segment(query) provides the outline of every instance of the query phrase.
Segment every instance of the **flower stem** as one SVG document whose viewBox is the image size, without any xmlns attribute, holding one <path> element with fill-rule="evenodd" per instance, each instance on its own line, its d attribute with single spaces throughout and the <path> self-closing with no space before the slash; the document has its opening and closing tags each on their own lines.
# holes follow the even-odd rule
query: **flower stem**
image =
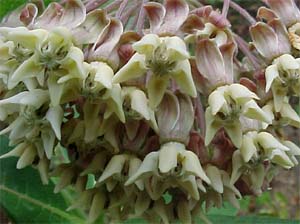
<svg viewBox="0 0 300 224">
<path fill-rule="evenodd" d="M 231 8 L 232 8 L 238 12 L 240 14 L 252 25 L 256 23 L 256 21 L 246 10 L 236 3 L 232 1 L 230 1 L 230 4 L 229 2 Z"/>
<path fill-rule="evenodd" d="M 128 0 L 123 0 L 123 1 L 120 5 L 119 9 L 116 14 L 116 18 L 120 19 L 121 16 L 128 2 Z"/>
<path fill-rule="evenodd" d="M 144 25 L 145 11 L 143 7 L 148 1 L 149 0 L 143 0 L 140 10 L 137 23 L 137 32 L 140 34 L 142 34 L 142 31 L 144 27 Z"/>
<path fill-rule="evenodd" d="M 225 19 L 226 18 L 228 13 L 229 7 L 231 0 L 223 0 L 223 2 L 222 15 Z"/>
<path fill-rule="evenodd" d="M 91 0 L 93 1 L 88 1 L 88 3 L 86 5 L 86 11 L 87 13 L 91 11 L 92 11 L 97 8 L 101 5 L 105 3 L 107 0 Z"/>
<path fill-rule="evenodd" d="M 245 42 L 242 38 L 235 34 L 234 37 L 234 38 L 238 45 L 238 48 L 243 52 L 245 56 L 247 56 L 250 62 L 253 66 L 256 69 L 260 69 L 260 67 L 261 67 L 259 62 L 257 58 L 250 52 L 248 45 L 249 44 Z"/>
</svg>

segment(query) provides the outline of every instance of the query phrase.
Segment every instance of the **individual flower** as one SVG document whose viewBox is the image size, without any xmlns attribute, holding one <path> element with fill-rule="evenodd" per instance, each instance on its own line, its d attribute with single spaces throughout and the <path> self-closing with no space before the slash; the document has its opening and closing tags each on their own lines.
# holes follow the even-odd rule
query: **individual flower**
<svg viewBox="0 0 300 224">
<path fill-rule="evenodd" d="M 300 126 L 300 118 L 296 111 L 294 110 L 287 100 L 287 98 L 285 98 L 281 108 L 280 111 L 276 112 L 275 108 L 274 103 L 273 101 L 270 101 L 263 107 L 262 108 L 265 112 L 269 114 L 269 117 L 273 119 L 272 125 L 280 127 L 284 126 L 289 125 L 299 128 Z M 269 124 L 264 124 L 265 129 L 268 125 Z"/>
<path fill-rule="evenodd" d="M 194 98 L 196 95 L 196 90 L 192 78 L 190 65 L 188 60 L 189 56 L 184 43 L 181 39 L 175 36 L 173 37 L 159 37 L 154 34 L 147 34 L 140 41 L 135 43 L 133 47 L 137 52 L 116 74 L 113 79 L 113 82 L 118 83 L 143 76 L 147 71 L 151 71 L 151 76 L 147 82 L 147 88 L 150 106 L 153 108 L 157 107 L 161 101 L 165 92 L 169 85 L 170 79 L 174 79 L 181 90 Z"/>
<path fill-rule="evenodd" d="M 259 98 L 255 94 L 245 87 L 239 84 L 234 84 L 230 85 L 224 86 L 218 88 L 213 92 L 209 95 L 208 102 L 209 105 L 205 113 L 206 122 L 206 126 L 205 145 L 209 144 L 218 130 L 223 127 L 236 147 L 240 147 L 242 142 L 242 128 L 240 118 L 242 116 L 249 118 L 254 119 L 268 123 L 271 123 L 271 121 L 267 114 L 259 107 L 254 100 Z"/>
<path fill-rule="evenodd" d="M 299 75 L 300 67 L 299 59 L 296 59 L 292 56 L 288 54 L 284 54 L 273 61 L 272 65 L 268 66 L 265 71 L 266 83 L 266 92 L 272 89 L 272 92 L 274 100 L 275 112 L 279 112 L 281 109 L 286 97 L 294 95 L 300 96 L 300 73 Z"/>
<path fill-rule="evenodd" d="M 167 189 L 173 186 L 182 189 L 182 191 L 187 193 L 197 200 L 199 198 L 199 194 L 197 185 L 197 181 L 203 181 L 210 184 L 210 181 L 203 170 L 198 158 L 193 152 L 186 150 L 183 144 L 175 142 L 169 142 L 162 145 L 159 151 L 148 153 L 142 163 L 135 173 L 126 181 L 125 186 L 127 186 L 133 183 L 137 180 L 143 180 L 147 191 L 150 195 L 152 199 L 156 200 L 160 198 L 165 191 Z"/>
<path fill-rule="evenodd" d="M 159 3 L 155 2 L 149 2 L 143 6 L 148 16 L 150 24 L 150 33 L 161 35 L 173 35 L 177 32 L 188 16 L 189 11 L 189 7 L 186 1 L 180 0 L 166 0 L 164 6 Z"/>
<path fill-rule="evenodd" d="M 270 10 L 264 7 L 262 7 L 258 10 L 257 17 L 263 20 L 263 19 L 267 21 L 267 23 L 262 22 L 258 22 L 250 27 L 250 32 L 253 43 L 256 49 L 266 60 L 270 61 L 284 54 L 289 54 L 291 51 L 291 44 L 288 37 L 288 33 L 286 28 L 282 22 L 280 17 L 279 19 L 276 14 Z"/>
</svg>

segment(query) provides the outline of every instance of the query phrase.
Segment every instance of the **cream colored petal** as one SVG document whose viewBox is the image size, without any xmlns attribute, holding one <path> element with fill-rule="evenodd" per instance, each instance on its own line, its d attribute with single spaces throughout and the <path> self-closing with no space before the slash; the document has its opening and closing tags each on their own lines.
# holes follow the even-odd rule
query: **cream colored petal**
<svg viewBox="0 0 300 224">
<path fill-rule="evenodd" d="M 171 143 L 164 144 L 161 148 L 159 152 L 159 165 L 158 165 L 160 173 L 167 173 L 177 167 L 177 160 L 178 152 L 184 150 L 185 150 L 185 148 L 182 144 L 174 142 L 169 142 Z"/>
<path fill-rule="evenodd" d="M 63 119 L 64 115 L 64 111 L 63 110 L 60 106 L 55 106 L 57 107 L 50 107 L 47 112 L 46 114 L 46 118 L 50 123 L 53 130 L 55 134 L 59 141 L 60 139 L 61 141 L 61 126 Z"/>
<path fill-rule="evenodd" d="M 9 83 L 14 83 L 14 86 L 19 83 L 19 82 L 29 78 L 41 76 L 45 75 L 44 74 L 44 67 L 39 64 L 37 60 L 37 58 L 35 55 L 30 58 L 22 63 L 15 71 L 12 75 L 9 81 Z M 13 86 L 8 87 L 11 88 L 13 88 Z"/>
<path fill-rule="evenodd" d="M 117 155 L 113 156 L 111 160 L 109 162 L 105 168 L 105 169 L 99 179 L 98 182 L 100 182 L 100 183 L 105 181 L 109 178 L 114 176 L 115 175 L 121 175 L 122 170 L 126 161 L 127 161 L 128 157 L 127 155 L 123 154 L 124 155 L 120 154 L 122 155 Z"/>
<path fill-rule="evenodd" d="M 147 87 L 149 102 L 151 108 L 156 108 L 160 103 L 161 102 L 169 83 L 169 77 L 167 76 L 157 76 L 154 74 L 153 74 L 150 79 L 147 83 Z"/>
<path fill-rule="evenodd" d="M 276 150 L 272 150 L 271 155 L 270 153 L 269 157 L 272 162 L 277 164 L 283 167 L 284 168 L 288 169 L 294 166 L 294 164 L 285 152 L 279 149 L 274 149 Z"/>
<path fill-rule="evenodd" d="M 271 65 L 267 67 L 265 72 L 266 82 L 266 90 L 265 90 L 267 93 L 270 89 L 274 80 L 275 79 L 280 76 L 279 75 L 277 64 L 272 64 L 274 65 Z"/>
<path fill-rule="evenodd" d="M 29 145 L 24 151 L 20 157 L 17 163 L 16 168 L 18 169 L 22 169 L 29 165 L 31 165 L 34 160 L 36 155 L 36 151 L 34 147 L 31 145 Z"/>
<path fill-rule="evenodd" d="M 130 92 L 131 100 L 131 108 L 137 112 L 143 117 L 147 120 L 151 119 L 150 118 L 150 116 L 148 106 L 148 100 L 144 92 L 140 90 L 136 89 Z"/>
<path fill-rule="evenodd" d="M 216 115 L 220 110 L 226 103 L 226 101 L 223 94 L 222 94 L 218 91 L 214 91 L 209 95 L 208 102 L 209 104 L 211 109 L 212 115 Z"/>
<path fill-rule="evenodd" d="M 141 165 L 142 161 L 138 158 L 130 158 L 129 165 L 128 176 L 130 177 L 136 173 Z M 144 189 L 144 185 L 143 180 L 138 180 L 136 181 L 135 182 L 136 186 L 138 187 L 140 191 L 143 191 Z"/>
<path fill-rule="evenodd" d="M 209 145 L 212 140 L 217 132 L 222 126 L 222 124 L 218 122 L 216 122 L 214 117 L 211 113 L 211 109 L 212 108 L 208 107 L 205 112 L 206 127 L 205 138 L 205 144 L 206 146 Z"/>
<path fill-rule="evenodd" d="M 133 49 L 137 51 L 139 54 L 143 54 L 147 56 L 151 56 L 154 51 L 155 48 L 158 47 L 161 42 L 161 41 L 157 35 L 155 34 L 146 34 L 141 40 L 137 42 L 132 45 Z"/>
<path fill-rule="evenodd" d="M 282 68 L 286 70 L 295 70 L 300 68 L 300 66 L 296 59 L 293 56 L 289 54 L 285 54 L 283 55 L 282 55 L 277 59 L 274 61 L 279 62 L 279 63 Z"/>
<path fill-rule="evenodd" d="M 50 96 L 51 101 L 51 105 L 54 106 L 54 107 L 59 105 L 64 92 L 65 83 L 58 84 L 57 82 L 59 78 L 60 77 L 55 74 L 50 74 L 50 76 L 48 78 L 47 83 Z"/>
<path fill-rule="evenodd" d="M 254 119 L 265 122 L 266 123 L 271 124 L 272 122 L 272 121 L 268 114 L 264 112 L 265 111 L 261 109 L 254 100 L 250 100 L 244 105 L 243 112 L 244 115 L 249 118 Z"/>
<path fill-rule="evenodd" d="M 208 165 L 205 170 L 206 173 L 211 182 L 211 185 L 214 190 L 219 193 L 223 193 L 224 189 L 223 190 L 223 185 L 222 181 L 221 174 L 218 168 L 214 166 L 210 165 Z"/>
<path fill-rule="evenodd" d="M 257 136 L 257 140 L 262 148 L 266 150 L 271 149 L 279 149 L 285 151 L 289 151 L 289 148 L 280 143 L 274 136 L 269 133 L 265 132 L 260 132 Z"/>
<path fill-rule="evenodd" d="M 242 128 L 240 123 L 238 122 L 234 122 L 231 124 L 226 124 L 224 127 L 233 144 L 238 148 L 241 147 L 242 141 Z"/>
<path fill-rule="evenodd" d="M 118 83 L 126 81 L 132 79 L 140 77 L 144 75 L 146 71 L 145 58 L 145 56 L 137 53 L 134 55 L 133 55 L 131 59 L 117 72 L 113 78 L 113 83 Z"/>
<path fill-rule="evenodd" d="M 163 42 L 166 44 L 168 56 L 168 60 L 172 61 L 176 61 L 188 59 L 189 58 L 189 54 L 186 48 L 186 46 L 183 40 L 180 38 L 176 36 L 171 36 L 173 37 L 165 37 L 163 38 Z"/>
<path fill-rule="evenodd" d="M 196 97 L 197 95 L 197 93 L 195 85 L 192 77 L 191 68 L 190 64 L 188 60 L 184 60 L 179 62 L 178 62 L 175 69 L 174 68 L 174 72 L 172 72 L 171 77 L 175 79 L 176 83 L 182 91 L 182 92 L 186 93 L 192 97 Z"/>
<path fill-rule="evenodd" d="M 111 67 L 109 66 L 105 63 L 101 62 L 97 62 L 95 65 L 93 62 L 93 65 L 96 69 L 95 79 L 94 79 L 95 81 L 100 83 L 106 88 L 112 88 L 112 80 L 114 73 Z"/>
<path fill-rule="evenodd" d="M 141 179 L 146 176 L 153 173 L 157 172 L 158 166 L 159 153 L 157 152 L 152 152 L 148 154 L 147 154 L 137 172 L 130 177 L 125 183 L 125 186 L 127 186 L 135 182 L 136 180 Z"/>
<path fill-rule="evenodd" d="M 290 141 L 283 141 L 282 143 L 287 147 L 290 149 L 287 153 L 290 153 L 292 155 L 296 155 L 296 156 L 300 155 L 300 148 L 294 143 Z"/>
<path fill-rule="evenodd" d="M 48 159 L 52 159 L 51 158 L 53 154 L 55 139 L 55 135 L 51 129 L 47 129 L 49 130 L 43 130 L 41 133 L 41 137 L 43 144 L 44 150 Z"/>
<path fill-rule="evenodd" d="M 283 118 L 286 118 L 290 120 L 290 124 L 296 127 L 300 128 L 300 118 L 298 114 L 296 112 L 291 106 L 289 103 L 287 103 L 281 108 L 280 113 Z"/>
<path fill-rule="evenodd" d="M 184 159 L 182 162 L 182 169 L 189 174 L 191 174 L 199 177 L 208 184 L 211 184 L 211 182 L 202 168 L 200 161 L 196 154 L 195 154 L 191 151 L 186 151 L 183 153 Z"/>
<path fill-rule="evenodd" d="M 242 168 L 244 164 L 243 159 L 241 155 L 240 151 L 236 150 L 233 154 L 232 159 L 232 172 L 230 182 L 231 186 L 232 185 L 239 179 L 242 174 L 242 172 L 241 168 Z"/>
<path fill-rule="evenodd" d="M 261 191 L 261 187 L 262 187 L 265 176 L 265 169 L 263 164 L 260 164 L 258 165 L 252 169 L 250 176 L 251 181 L 252 185 L 253 188 L 259 190 L 257 191 Z"/>
<path fill-rule="evenodd" d="M 271 89 L 272 89 L 274 103 L 275 111 L 279 113 L 282 108 L 284 102 L 287 97 L 287 93 L 285 89 L 280 89 L 282 88 L 273 85 Z"/>
<path fill-rule="evenodd" d="M 244 162 L 249 162 L 249 161 L 257 152 L 256 146 L 255 145 L 253 141 L 254 141 L 255 136 L 247 134 L 243 136 L 242 144 L 240 149 L 241 155 L 243 158 Z"/>
<path fill-rule="evenodd" d="M 248 88 L 240 84 L 234 83 L 236 84 L 231 84 L 228 89 L 229 91 L 230 96 L 234 99 L 239 103 L 243 103 L 243 102 L 248 100 L 251 99 L 259 99 L 257 95 L 249 90 Z"/>
<path fill-rule="evenodd" d="M 107 110 L 109 110 L 113 112 L 117 115 L 121 122 L 125 123 L 125 117 L 123 109 L 123 99 L 121 91 L 121 88 L 119 84 L 113 84 L 113 86 L 112 88 L 107 90 L 103 97 L 103 99 L 105 99 L 108 106 Z M 106 119 L 109 117 L 105 116 L 103 117 Z"/>
<path fill-rule="evenodd" d="M 24 150 L 28 147 L 28 144 L 25 142 L 21 142 L 23 143 L 18 144 L 15 148 L 4 154 L 0 156 L 0 159 L 2 159 L 10 157 L 19 157 L 23 154 Z"/>
</svg>

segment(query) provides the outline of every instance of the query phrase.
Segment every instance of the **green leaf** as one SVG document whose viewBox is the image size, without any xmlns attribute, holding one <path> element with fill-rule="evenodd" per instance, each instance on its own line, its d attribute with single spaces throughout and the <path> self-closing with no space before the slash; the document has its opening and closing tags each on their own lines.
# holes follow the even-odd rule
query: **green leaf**
<svg viewBox="0 0 300 224">
<path fill-rule="evenodd" d="M 73 213 L 69 213 L 65 211 L 68 206 L 61 195 L 61 194 L 53 194 L 54 185 L 51 181 L 49 185 L 44 185 L 43 186 L 37 171 L 30 167 L 20 170 L 16 169 L 17 158 L 9 158 L 0 160 L 0 206 L 4 208 L 8 214 L 9 218 L 14 220 L 17 223 L 84 223 L 84 221 Z M 1 155 L 5 153 L 9 150 L 7 138 L 0 136 L 0 153 Z"/>
</svg>

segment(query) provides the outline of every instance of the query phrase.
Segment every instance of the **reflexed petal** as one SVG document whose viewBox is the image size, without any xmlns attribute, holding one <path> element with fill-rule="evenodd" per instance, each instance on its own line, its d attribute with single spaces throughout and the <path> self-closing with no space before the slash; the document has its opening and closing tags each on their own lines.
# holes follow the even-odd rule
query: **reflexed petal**
<svg viewBox="0 0 300 224">
<path fill-rule="evenodd" d="M 23 154 L 24 150 L 28 147 L 28 144 L 25 142 L 21 142 L 23 143 L 18 144 L 15 148 L 4 154 L 0 156 L 0 159 L 11 157 L 19 157 Z"/>
<path fill-rule="evenodd" d="M 22 63 L 16 70 L 13 74 L 12 74 L 10 82 L 15 83 L 15 85 L 8 88 L 12 88 L 21 81 L 33 77 L 43 76 L 44 74 L 44 67 L 39 64 L 37 60 L 36 56 L 32 56 L 32 57 Z"/>
<path fill-rule="evenodd" d="M 211 113 L 211 109 L 212 108 L 208 107 L 205 112 L 206 127 L 205 138 L 205 144 L 206 146 L 210 144 L 211 141 L 214 137 L 216 133 L 222 126 L 222 124 L 214 120 L 216 119 L 214 117 Z"/>
<path fill-rule="evenodd" d="M 293 109 L 289 103 L 285 103 L 283 107 L 281 108 L 280 113 L 283 118 L 286 118 L 291 121 L 289 121 L 290 125 L 292 125 L 296 127 L 300 128 L 300 118 L 299 116 L 294 109 Z"/>
<path fill-rule="evenodd" d="M 157 35 L 155 34 L 146 34 L 141 40 L 137 42 L 132 45 L 133 49 L 137 51 L 140 55 L 141 54 L 148 56 L 148 57 L 152 55 L 154 51 L 155 48 L 158 47 L 161 41 Z"/>
<path fill-rule="evenodd" d="M 174 71 L 175 72 L 170 75 L 175 79 L 177 85 L 179 86 L 182 91 L 186 93 L 192 97 L 196 97 L 197 95 L 197 93 L 195 85 L 193 81 L 191 70 L 191 68 L 188 60 L 183 60 L 185 61 L 178 62 Z"/>
<path fill-rule="evenodd" d="M 242 144 L 240 150 L 241 155 L 246 163 L 251 159 L 253 155 L 257 153 L 257 150 L 255 145 L 253 141 L 256 134 L 253 131 L 252 133 L 250 132 L 243 136 L 243 139 Z M 253 135 L 254 133 L 254 137 Z"/>
<path fill-rule="evenodd" d="M 113 83 L 118 83 L 126 81 L 132 79 L 140 77 L 144 75 L 146 71 L 145 58 L 144 56 L 137 53 L 138 54 L 133 55 L 131 59 L 127 62 L 127 64 L 122 67 L 115 75 L 113 78 Z"/>
<path fill-rule="evenodd" d="M 210 179 L 212 188 L 219 193 L 223 193 L 223 185 L 221 177 L 221 174 L 218 168 L 214 166 L 210 165 L 208 165 L 205 170 L 208 177 Z"/>
<path fill-rule="evenodd" d="M 196 154 L 195 154 L 191 151 L 183 151 L 185 152 L 181 154 L 184 156 L 184 160 L 182 162 L 182 169 L 189 174 L 191 174 L 199 177 L 208 184 L 212 184 L 210 180 L 205 173 L 200 163 L 199 159 Z"/>
<path fill-rule="evenodd" d="M 272 162 L 277 164 L 283 167 L 288 169 L 294 166 L 294 163 L 293 163 L 285 152 L 279 149 L 276 149 L 272 150 L 270 155 L 269 156 L 269 157 Z"/>
<path fill-rule="evenodd" d="M 273 85 L 271 89 L 272 89 L 274 105 L 275 109 L 275 112 L 278 112 L 282 109 L 284 102 L 286 98 L 287 93 L 285 89 L 282 89 L 278 86 Z"/>
<path fill-rule="evenodd" d="M 50 74 L 47 80 L 47 83 L 49 91 L 51 102 L 52 106 L 58 106 L 60 103 L 62 95 L 63 97 L 65 83 L 59 84 L 57 82 L 59 78 L 59 76 L 53 73 L 54 74 Z"/>
<path fill-rule="evenodd" d="M 241 169 L 244 164 L 243 159 L 241 155 L 239 150 L 237 150 L 233 153 L 232 160 L 232 172 L 230 182 L 231 186 L 232 185 L 239 179 L 242 174 L 242 170 Z"/>
<path fill-rule="evenodd" d="M 91 64 L 94 65 L 96 70 L 96 72 L 95 76 L 94 81 L 101 83 L 105 88 L 112 88 L 112 80 L 114 73 L 111 67 L 106 64 L 107 63 L 99 62 L 95 62 Z"/>
<path fill-rule="evenodd" d="M 107 119 L 109 116 L 106 115 L 106 113 L 110 114 L 112 112 L 113 112 L 117 115 L 121 122 L 125 123 L 125 117 L 123 109 L 123 99 L 121 91 L 122 91 L 120 85 L 118 84 L 113 84 L 113 86 L 112 88 L 107 90 L 105 94 L 103 95 L 103 99 L 105 99 L 108 106 L 107 111 L 108 112 L 105 112 L 104 119 Z"/>
<path fill-rule="evenodd" d="M 93 141 L 97 138 L 99 129 L 100 129 L 100 120 L 99 116 L 100 106 L 99 104 L 94 104 L 90 102 L 87 100 L 84 105 L 83 108 L 84 118 L 85 130 L 84 141 L 88 143 L 92 142 Z"/>
<path fill-rule="evenodd" d="M 109 162 L 105 168 L 105 169 L 99 179 L 98 182 L 100 182 L 100 183 L 105 181 L 109 178 L 114 176 L 115 175 L 121 175 L 122 170 L 127 159 L 128 159 L 127 155 L 123 154 L 125 155 L 120 154 L 122 155 L 117 155 L 113 156 L 111 160 Z"/>
<path fill-rule="evenodd" d="M 142 162 L 139 158 L 130 158 L 129 165 L 128 176 L 130 177 L 136 173 L 140 166 Z M 143 191 L 144 189 L 144 185 L 143 180 L 138 180 L 135 182 L 136 186 L 140 189 L 139 190 Z"/>
<path fill-rule="evenodd" d="M 53 153 L 55 140 L 55 135 L 51 129 L 49 130 L 45 130 L 41 132 L 41 136 L 43 144 L 44 150 L 48 159 L 51 159 Z"/>
<path fill-rule="evenodd" d="M 266 84 L 266 92 L 268 92 L 271 87 L 274 80 L 275 79 L 280 76 L 279 75 L 278 68 L 276 64 L 272 64 L 274 65 L 271 65 L 267 67 L 265 72 Z"/>
<path fill-rule="evenodd" d="M 265 132 L 260 132 L 257 136 L 257 140 L 263 149 L 279 149 L 285 151 L 289 151 L 289 148 L 288 148 L 279 142 L 274 136 L 269 133 Z"/>
<path fill-rule="evenodd" d="M 231 124 L 225 124 L 227 125 L 223 127 L 225 128 L 227 134 L 228 134 L 232 142 L 237 148 L 241 147 L 242 141 L 242 128 L 240 123 L 239 122 L 235 122 Z"/>
<path fill-rule="evenodd" d="M 88 216 L 88 222 L 91 223 L 95 222 L 99 216 L 100 216 L 103 211 L 106 201 L 106 196 L 101 192 L 97 192 L 93 197 L 92 202 L 91 200 L 91 205 Z"/>
<path fill-rule="evenodd" d="M 63 119 L 64 115 L 64 111 L 63 110 L 60 106 L 55 106 L 57 107 L 50 107 L 47 112 L 46 117 L 46 118 L 50 123 L 53 130 L 55 134 L 59 141 L 61 138 L 61 126 Z"/>
<path fill-rule="evenodd" d="M 150 116 L 148 106 L 148 98 L 147 100 L 145 93 L 142 91 L 137 89 L 130 92 L 131 98 L 131 108 L 137 112 L 141 115 L 147 120 L 151 119 L 150 118 Z"/>
<path fill-rule="evenodd" d="M 259 164 L 258 166 L 254 167 L 250 175 L 251 183 L 252 183 L 252 187 L 256 190 L 257 190 L 261 191 L 261 187 L 262 187 L 265 176 L 265 169 L 263 165 L 264 164 Z"/>
<path fill-rule="evenodd" d="M 147 83 L 147 88 L 148 92 L 149 102 L 151 108 L 155 108 L 159 105 L 162 100 L 166 90 L 169 84 L 169 77 L 167 76 L 157 76 L 154 74 L 153 74 L 150 79 Z"/>
<path fill-rule="evenodd" d="M 290 149 L 287 153 L 290 153 L 292 155 L 296 155 L 296 156 L 300 155 L 300 148 L 294 143 L 290 141 L 283 141 L 282 143 Z"/>
<path fill-rule="evenodd" d="M 59 83 L 59 84 L 67 81 L 70 79 L 74 78 L 85 79 L 87 74 L 86 75 L 86 70 L 83 61 L 84 61 L 84 57 L 83 53 L 79 48 L 75 47 L 71 47 L 68 54 L 65 59 L 61 62 L 61 68 L 65 68 L 68 72 L 68 74 L 58 79 L 57 83 Z"/>
<path fill-rule="evenodd" d="M 147 175 L 157 172 L 159 155 L 159 152 L 152 152 L 148 154 L 147 154 L 137 172 L 133 175 L 125 182 L 125 186 L 127 186 L 135 182 L 137 179 L 141 179 Z"/>
<path fill-rule="evenodd" d="M 22 154 L 19 159 L 16 166 L 17 169 L 22 169 L 29 165 L 31 165 L 34 160 L 36 155 L 36 151 L 34 147 L 31 145 L 29 145 Z"/>
</svg>

